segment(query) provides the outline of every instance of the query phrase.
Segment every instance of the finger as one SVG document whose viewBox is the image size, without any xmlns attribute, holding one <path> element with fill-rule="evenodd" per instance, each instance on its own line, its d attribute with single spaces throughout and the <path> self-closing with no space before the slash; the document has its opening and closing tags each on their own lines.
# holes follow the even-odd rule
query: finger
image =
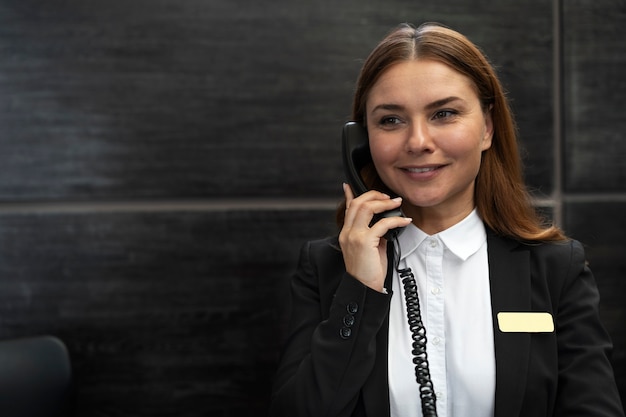
<svg viewBox="0 0 626 417">
<path fill-rule="evenodd" d="M 349 210 L 352 202 L 354 200 L 355 196 L 350 185 L 346 183 L 343 183 L 343 188 L 345 199 L 345 208 L 344 219 L 343 223 L 344 227 L 352 225 L 354 214 Z"/>
<path fill-rule="evenodd" d="M 383 238 L 388 231 L 393 229 L 407 227 L 412 221 L 412 219 L 407 217 L 389 217 L 387 218 L 382 218 L 372 225 L 370 229 L 373 234 L 379 238 Z"/>
<path fill-rule="evenodd" d="M 399 203 L 392 203 L 392 205 L 379 205 L 383 202 L 390 203 L 390 197 L 386 194 L 377 191 L 371 190 L 355 198 L 349 185 L 346 184 L 345 190 L 346 200 L 346 212 L 344 218 L 344 226 L 350 226 L 355 225 L 361 227 L 367 227 L 370 223 L 375 213 L 381 212 L 395 208 Z"/>
<path fill-rule="evenodd" d="M 395 209 L 401 206 L 402 200 L 399 196 L 393 199 L 385 194 L 379 193 L 378 197 L 383 199 L 362 199 L 360 197 L 352 202 L 351 209 L 347 214 L 350 218 L 351 224 L 361 227 L 369 227 L 375 215 L 387 211 Z"/>
<path fill-rule="evenodd" d="M 343 188 L 344 194 L 346 201 L 346 208 L 348 208 L 350 204 L 350 203 L 355 197 L 354 193 L 350 185 L 346 183 L 343 183 Z"/>
<path fill-rule="evenodd" d="M 377 214 L 387 211 L 395 209 L 401 206 L 402 202 L 402 197 L 395 197 L 394 199 L 390 198 L 383 200 L 378 200 L 371 203 L 374 213 Z"/>
</svg>

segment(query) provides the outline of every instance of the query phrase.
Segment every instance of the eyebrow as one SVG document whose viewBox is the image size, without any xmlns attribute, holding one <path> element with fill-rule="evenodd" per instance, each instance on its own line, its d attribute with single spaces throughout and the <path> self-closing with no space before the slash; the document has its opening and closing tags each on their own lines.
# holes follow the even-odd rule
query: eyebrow
<svg viewBox="0 0 626 417">
<path fill-rule="evenodd" d="M 455 101 L 463 101 L 463 99 L 459 97 L 455 96 L 451 96 L 445 98 L 434 101 L 426 105 L 425 108 L 427 110 L 432 110 L 436 108 L 440 107 Z M 387 103 L 382 104 L 378 105 L 372 109 L 372 113 L 378 110 L 386 110 L 388 111 L 401 110 L 405 107 L 399 104 Z"/>
<path fill-rule="evenodd" d="M 445 105 L 455 101 L 463 101 L 463 99 L 459 97 L 454 96 L 450 96 L 439 100 L 437 100 L 425 106 L 425 108 L 431 110 Z"/>
</svg>

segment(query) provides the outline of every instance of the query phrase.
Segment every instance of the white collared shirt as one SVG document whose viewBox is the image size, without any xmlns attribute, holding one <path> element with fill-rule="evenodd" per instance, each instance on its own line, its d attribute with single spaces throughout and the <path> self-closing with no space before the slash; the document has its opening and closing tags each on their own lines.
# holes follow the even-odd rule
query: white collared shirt
<svg viewBox="0 0 626 417">
<path fill-rule="evenodd" d="M 437 400 L 438 417 L 492 417 L 494 412 L 495 390 L 495 358 L 486 234 L 484 225 L 475 210 L 470 215 L 452 227 L 435 235 L 430 236 L 411 224 L 398 236 L 401 250 L 400 267 L 410 267 L 416 279 L 423 323 L 426 329 L 428 362 Z M 422 417 L 421 404 L 412 356 L 412 341 L 407 319 L 403 285 L 396 271 L 394 275 L 393 292 L 390 310 L 388 355 L 390 407 L 391 417 Z"/>
</svg>

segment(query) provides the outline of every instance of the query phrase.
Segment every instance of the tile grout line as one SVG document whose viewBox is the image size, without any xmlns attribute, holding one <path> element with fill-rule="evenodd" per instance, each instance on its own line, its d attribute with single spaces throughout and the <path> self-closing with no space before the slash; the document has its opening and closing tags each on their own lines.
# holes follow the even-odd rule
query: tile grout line
<svg viewBox="0 0 626 417">
<path fill-rule="evenodd" d="M 0 212 L 5 214 L 34 213 L 83 213 L 92 212 L 96 213 L 109 212 L 168 212 L 179 211 L 190 212 L 197 211 L 201 212 L 234 211 L 265 211 L 274 210 L 278 211 L 295 210 L 303 211 L 308 210 L 335 210 L 340 202 L 339 198 L 319 198 L 315 199 L 301 198 L 222 198 L 218 199 L 158 200 L 143 200 L 139 201 L 131 200 L 101 201 L 65 201 L 61 202 L 49 201 L 27 202 L 0 202 Z"/>
<path fill-rule="evenodd" d="M 70 213 L 137 212 L 185 212 L 252 211 L 283 211 L 292 210 L 297 211 L 336 210 L 341 198 L 235 198 L 172 200 L 144 200 L 140 201 L 128 200 L 104 201 L 69 201 L 59 202 L 49 201 L 27 202 L 0 202 L 0 214 L 41 213 Z M 622 203 L 626 202 L 626 193 L 583 193 L 581 194 L 560 194 L 557 201 L 554 195 L 549 197 L 537 197 L 532 199 L 533 205 L 543 207 L 556 207 L 564 202 L 571 203 L 586 203 L 611 202 Z"/>
<path fill-rule="evenodd" d="M 553 0 L 553 98 L 553 160 L 554 164 L 553 171 L 553 182 L 554 182 L 552 195 L 554 215 L 554 221 L 557 226 L 564 227 L 563 210 L 564 203 L 563 198 L 563 109 L 563 45 L 562 16 L 563 10 L 561 0 Z"/>
</svg>

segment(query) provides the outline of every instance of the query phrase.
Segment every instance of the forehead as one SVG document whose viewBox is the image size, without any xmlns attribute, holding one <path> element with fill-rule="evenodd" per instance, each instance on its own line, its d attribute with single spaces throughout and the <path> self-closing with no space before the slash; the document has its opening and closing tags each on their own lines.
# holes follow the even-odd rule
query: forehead
<svg viewBox="0 0 626 417">
<path fill-rule="evenodd" d="M 467 100 L 478 99 L 474 83 L 470 78 L 441 62 L 429 59 L 415 59 L 394 64 L 382 73 L 372 87 L 367 98 L 368 106 L 371 101 L 400 100 L 408 100 L 415 102 L 437 100 L 451 95 L 458 96 Z"/>
</svg>

